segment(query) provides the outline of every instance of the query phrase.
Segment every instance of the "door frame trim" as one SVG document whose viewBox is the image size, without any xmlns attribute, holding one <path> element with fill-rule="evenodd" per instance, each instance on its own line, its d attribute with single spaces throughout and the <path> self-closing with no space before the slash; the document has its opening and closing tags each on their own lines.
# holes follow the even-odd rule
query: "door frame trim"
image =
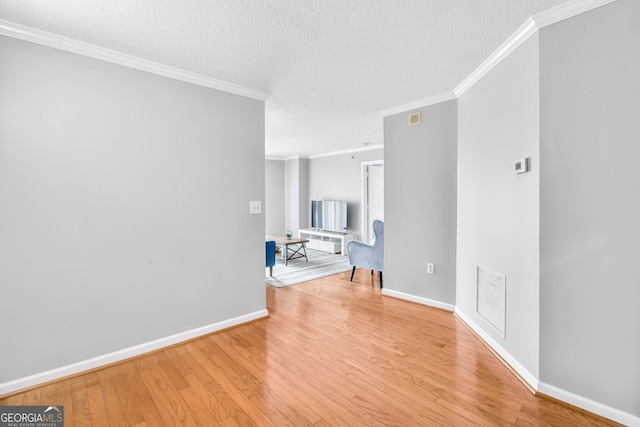
<svg viewBox="0 0 640 427">
<path fill-rule="evenodd" d="M 358 240 L 364 241 L 367 237 L 367 233 L 368 191 L 368 183 L 367 176 L 368 166 L 384 165 L 384 160 L 377 160 L 371 161 L 361 162 L 361 198 L 360 221 L 360 235 Z"/>
</svg>

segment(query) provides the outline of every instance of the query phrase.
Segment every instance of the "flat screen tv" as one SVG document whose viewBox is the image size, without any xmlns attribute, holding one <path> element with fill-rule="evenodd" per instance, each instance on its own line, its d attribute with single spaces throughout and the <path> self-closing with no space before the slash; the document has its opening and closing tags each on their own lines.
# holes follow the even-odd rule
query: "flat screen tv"
<svg viewBox="0 0 640 427">
<path fill-rule="evenodd" d="M 311 227 L 315 229 L 344 233 L 347 233 L 347 202 L 343 201 L 312 201 L 311 212 Z"/>
</svg>

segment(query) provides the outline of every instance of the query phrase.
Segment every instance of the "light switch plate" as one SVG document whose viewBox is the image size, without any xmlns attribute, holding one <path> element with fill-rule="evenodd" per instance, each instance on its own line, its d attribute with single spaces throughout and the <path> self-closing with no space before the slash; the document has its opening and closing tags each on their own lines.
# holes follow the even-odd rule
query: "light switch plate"
<svg viewBox="0 0 640 427">
<path fill-rule="evenodd" d="M 262 212 L 262 201 L 250 201 L 250 214 L 261 214 Z"/>
</svg>

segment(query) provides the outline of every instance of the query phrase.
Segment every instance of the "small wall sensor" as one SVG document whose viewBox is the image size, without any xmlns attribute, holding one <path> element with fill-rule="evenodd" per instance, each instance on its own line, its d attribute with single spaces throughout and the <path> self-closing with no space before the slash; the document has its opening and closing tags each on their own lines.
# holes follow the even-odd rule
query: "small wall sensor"
<svg viewBox="0 0 640 427">
<path fill-rule="evenodd" d="M 421 114 L 420 112 L 417 112 L 409 114 L 408 118 L 408 122 L 409 126 L 413 126 L 418 125 L 421 123 Z"/>
<path fill-rule="evenodd" d="M 513 162 L 513 172 L 514 174 L 518 174 L 528 172 L 529 168 L 529 163 L 527 158 L 520 158 L 522 159 L 518 159 Z"/>
</svg>

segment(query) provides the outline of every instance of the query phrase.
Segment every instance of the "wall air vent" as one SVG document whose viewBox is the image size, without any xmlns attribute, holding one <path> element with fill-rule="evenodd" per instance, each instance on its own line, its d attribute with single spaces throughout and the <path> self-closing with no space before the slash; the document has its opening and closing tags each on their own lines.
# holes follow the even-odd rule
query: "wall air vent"
<svg viewBox="0 0 640 427">
<path fill-rule="evenodd" d="M 421 113 L 419 112 L 415 112 L 408 115 L 408 122 L 409 126 L 415 126 L 420 124 L 421 122 Z"/>
<path fill-rule="evenodd" d="M 506 315 L 506 279 L 504 275 L 493 271 L 476 263 L 476 312 L 483 318 L 505 339 Z"/>
</svg>

